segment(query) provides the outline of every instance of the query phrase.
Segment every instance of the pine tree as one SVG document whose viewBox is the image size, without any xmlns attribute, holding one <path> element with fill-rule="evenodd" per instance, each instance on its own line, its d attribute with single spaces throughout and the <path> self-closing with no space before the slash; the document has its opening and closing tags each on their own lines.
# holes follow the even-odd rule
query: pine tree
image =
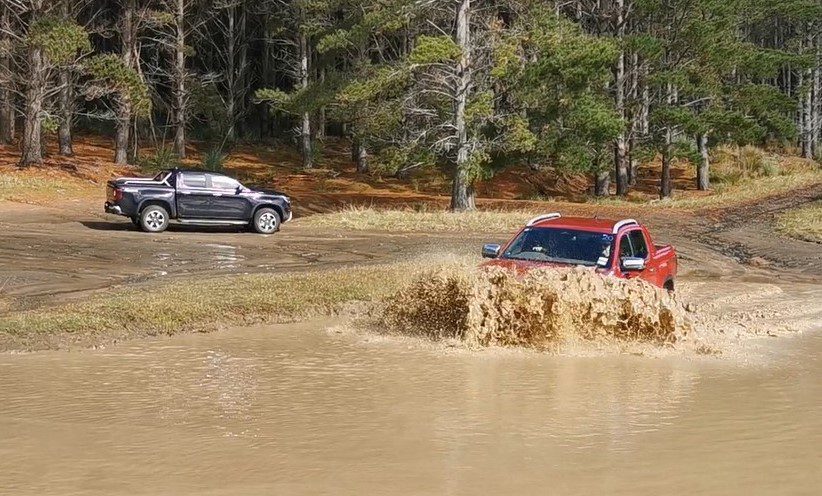
<svg viewBox="0 0 822 496">
<path fill-rule="evenodd" d="M 74 63 L 80 55 L 90 50 L 88 33 L 74 21 L 59 16 L 53 3 L 40 0 L 31 0 L 18 10 L 11 12 L 19 18 L 18 24 L 26 31 L 19 36 L 20 49 L 24 51 L 24 56 L 20 58 L 22 65 L 20 73 L 24 75 L 24 80 L 17 83 L 24 89 L 24 126 L 21 141 L 22 153 L 19 166 L 42 164 L 44 156 L 43 128 L 54 129 L 58 120 L 49 105 L 49 96 L 55 91 L 53 83 L 55 71 Z"/>
</svg>

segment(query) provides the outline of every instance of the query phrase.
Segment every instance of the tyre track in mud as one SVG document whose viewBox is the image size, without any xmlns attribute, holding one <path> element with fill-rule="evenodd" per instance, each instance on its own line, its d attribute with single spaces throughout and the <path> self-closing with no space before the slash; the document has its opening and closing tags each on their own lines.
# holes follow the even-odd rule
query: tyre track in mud
<svg viewBox="0 0 822 496">
<path fill-rule="evenodd" d="M 709 247 L 744 264 L 766 269 L 787 269 L 800 276 L 807 276 L 814 280 L 822 279 L 822 245 L 785 236 L 775 230 L 776 217 L 781 213 L 801 207 L 822 199 L 822 184 L 816 184 L 787 194 L 767 198 L 758 202 L 725 208 L 698 211 L 692 227 L 680 230 L 686 239 Z"/>
</svg>

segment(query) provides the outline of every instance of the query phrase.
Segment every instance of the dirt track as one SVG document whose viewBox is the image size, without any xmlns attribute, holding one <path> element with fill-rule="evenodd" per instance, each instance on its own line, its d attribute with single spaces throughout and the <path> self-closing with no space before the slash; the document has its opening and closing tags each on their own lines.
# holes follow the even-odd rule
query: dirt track
<svg viewBox="0 0 822 496">
<path fill-rule="evenodd" d="M 5 296 L 13 300 L 12 309 L 29 309 L 58 302 L 116 286 L 144 284 L 171 277 L 194 278 L 200 275 L 265 272 L 303 271 L 347 265 L 392 261 L 408 255 L 435 250 L 460 250 L 464 246 L 473 248 L 483 237 L 472 243 L 446 235 L 397 234 L 323 231 L 301 227 L 298 221 L 286 225 L 280 233 L 272 236 L 260 236 L 241 229 L 201 228 L 173 225 L 162 235 L 148 235 L 138 231 L 127 219 L 85 211 L 62 211 L 51 208 L 0 202 L 0 288 Z"/>
<path fill-rule="evenodd" d="M 8 311 L 36 308 L 116 286 L 148 284 L 171 277 L 195 279 L 199 275 L 263 272 L 299 271 L 367 263 L 388 262 L 428 252 L 473 252 L 483 240 L 505 240 L 507 233 L 478 233 L 471 235 L 403 233 L 395 234 L 308 229 L 296 219 L 275 236 L 259 236 L 236 229 L 208 229 L 174 226 L 162 235 L 149 235 L 139 232 L 125 219 L 99 213 L 92 204 L 63 210 L 0 201 L 0 287 L 4 296 L 11 300 Z M 822 198 L 819 186 L 751 206 L 733 208 L 722 214 L 708 214 L 688 217 L 662 210 L 648 210 L 649 214 L 641 219 L 649 224 L 659 240 L 675 243 L 680 254 L 682 281 L 701 282 L 720 279 L 729 284 L 766 282 L 817 286 L 822 278 L 822 250 L 818 244 L 780 237 L 772 228 L 774 214 Z M 568 208 L 583 212 L 589 207 L 576 205 Z"/>
</svg>

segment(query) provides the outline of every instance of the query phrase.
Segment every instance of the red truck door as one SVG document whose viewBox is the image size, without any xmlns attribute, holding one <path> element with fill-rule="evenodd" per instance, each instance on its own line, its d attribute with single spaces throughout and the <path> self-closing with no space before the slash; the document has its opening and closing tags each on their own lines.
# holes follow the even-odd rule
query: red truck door
<svg viewBox="0 0 822 496">
<path fill-rule="evenodd" d="M 645 229 L 635 229 L 628 232 L 634 252 L 634 257 L 645 259 L 645 270 L 640 272 L 639 277 L 656 286 L 661 286 L 659 279 L 658 267 L 651 255 L 652 245 Z"/>
<path fill-rule="evenodd" d="M 654 264 L 650 253 L 651 245 L 642 228 L 636 228 L 624 231 L 619 236 L 617 249 L 618 253 L 619 271 L 621 276 L 628 279 L 639 277 L 654 285 L 660 286 L 658 279 L 657 269 Z M 630 257 L 641 258 L 645 260 L 645 266 L 644 270 L 638 271 L 627 271 L 622 269 L 621 260 L 625 257 Z"/>
</svg>

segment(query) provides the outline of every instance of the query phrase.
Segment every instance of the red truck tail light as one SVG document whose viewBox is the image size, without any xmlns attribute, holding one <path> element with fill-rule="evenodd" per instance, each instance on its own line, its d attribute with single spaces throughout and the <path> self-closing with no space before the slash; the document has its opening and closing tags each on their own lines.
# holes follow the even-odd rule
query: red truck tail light
<svg viewBox="0 0 822 496">
<path fill-rule="evenodd" d="M 120 189 L 115 188 L 113 191 L 113 201 L 117 202 L 121 200 L 123 197 L 123 191 Z"/>
</svg>

